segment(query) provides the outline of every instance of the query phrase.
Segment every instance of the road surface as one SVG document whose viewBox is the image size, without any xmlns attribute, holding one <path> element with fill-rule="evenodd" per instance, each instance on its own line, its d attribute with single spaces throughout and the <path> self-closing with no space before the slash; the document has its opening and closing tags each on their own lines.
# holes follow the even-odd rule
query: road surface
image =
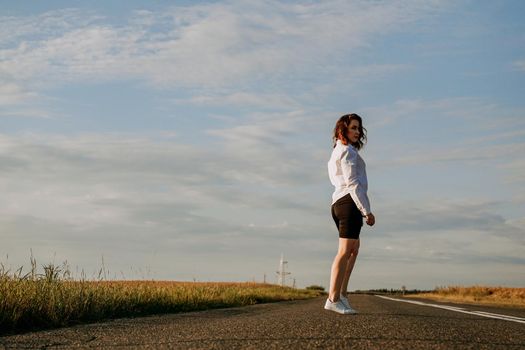
<svg viewBox="0 0 525 350">
<path fill-rule="evenodd" d="M 0 349 L 58 349 L 81 348 L 128 349 L 168 349 L 347 349 L 351 348 L 390 349 L 525 349 L 525 310 L 439 303 L 417 299 L 417 304 L 388 299 L 370 295 L 351 295 L 350 300 L 353 306 L 361 312 L 357 315 L 340 315 L 323 309 L 325 298 L 257 305 L 235 308 L 114 320 L 100 323 L 0 337 Z M 434 306 L 418 304 L 423 301 Z"/>
</svg>

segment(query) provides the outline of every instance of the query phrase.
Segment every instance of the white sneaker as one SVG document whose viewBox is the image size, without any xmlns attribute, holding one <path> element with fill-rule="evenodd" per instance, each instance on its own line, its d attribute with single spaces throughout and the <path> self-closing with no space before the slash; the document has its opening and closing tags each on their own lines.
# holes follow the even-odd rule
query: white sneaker
<svg viewBox="0 0 525 350">
<path fill-rule="evenodd" d="M 342 314 L 350 314 L 352 310 L 347 309 L 343 303 L 339 300 L 335 302 L 331 302 L 328 298 L 325 304 L 324 309 L 336 312 Z"/>
<path fill-rule="evenodd" d="M 357 311 L 351 307 L 351 306 L 348 299 L 345 296 L 341 295 L 340 296 L 340 300 L 345 307 L 349 310 L 350 310 L 349 314 L 357 314 Z"/>
</svg>

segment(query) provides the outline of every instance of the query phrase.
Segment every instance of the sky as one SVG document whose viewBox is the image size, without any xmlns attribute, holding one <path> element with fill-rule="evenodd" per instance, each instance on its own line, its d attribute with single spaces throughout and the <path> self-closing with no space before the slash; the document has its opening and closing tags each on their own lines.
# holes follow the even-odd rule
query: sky
<svg viewBox="0 0 525 350">
<path fill-rule="evenodd" d="M 497 285 L 525 288 L 525 21 L 524 1 L 270 1 L 0 1 L 0 7 L 0 260 L 6 269 L 29 268 L 31 254 L 39 265 L 68 263 L 74 277 L 95 278 L 102 268 L 108 279 L 134 279 L 275 282 L 281 253 L 288 262 L 288 284 L 303 287 L 315 284 L 328 288 L 331 264 L 337 249 L 338 234 L 330 213 L 332 186 L 328 180 L 327 164 L 332 148 L 331 133 L 340 115 L 358 112 L 368 133 L 368 143 L 360 152 L 367 164 L 371 206 L 377 225 L 361 229 L 361 250 L 348 289 L 398 288 L 423 289 L 452 285 Z"/>
</svg>

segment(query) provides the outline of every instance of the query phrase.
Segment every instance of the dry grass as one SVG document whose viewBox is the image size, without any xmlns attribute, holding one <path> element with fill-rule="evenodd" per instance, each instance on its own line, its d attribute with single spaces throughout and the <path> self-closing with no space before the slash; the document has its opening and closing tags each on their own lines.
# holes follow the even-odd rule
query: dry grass
<svg viewBox="0 0 525 350">
<path fill-rule="evenodd" d="M 319 291 L 304 290 L 259 283 L 213 283 L 158 281 L 104 281 L 72 280 L 67 269 L 62 270 L 58 267 L 51 265 L 44 266 L 44 274 L 35 274 L 36 263 L 32 259 L 33 270 L 23 276 L 20 269 L 11 274 L 0 263 L 0 334 L 13 331 L 64 326 L 79 323 L 119 317 L 130 317 L 142 315 L 179 312 L 248 305 L 259 303 L 311 298 L 320 295 Z"/>
<path fill-rule="evenodd" d="M 423 293 L 414 295 L 410 295 L 410 297 L 416 297 L 427 298 L 442 301 L 446 301 L 460 303 L 485 304 L 485 305 L 504 306 L 525 308 L 525 288 L 518 288 L 482 286 L 472 286 L 468 287 L 462 286 L 450 286 L 446 287 L 439 287 L 430 293 Z"/>
</svg>

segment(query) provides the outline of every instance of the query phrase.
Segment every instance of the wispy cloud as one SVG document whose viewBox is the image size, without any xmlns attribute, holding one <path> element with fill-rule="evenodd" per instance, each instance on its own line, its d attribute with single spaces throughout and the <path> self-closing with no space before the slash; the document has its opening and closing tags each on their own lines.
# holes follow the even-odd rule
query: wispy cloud
<svg viewBox="0 0 525 350">
<path fill-rule="evenodd" d="M 394 207 L 380 205 L 384 220 L 390 223 L 386 232 L 394 235 L 401 232 L 413 232 L 421 234 L 425 232 L 430 235 L 434 235 L 434 231 L 475 231 L 490 235 L 497 234 L 515 239 L 514 244 L 525 245 L 525 236 L 522 228 L 506 220 L 502 215 L 497 213 L 497 208 L 507 204 L 503 202 L 491 201 L 447 199 L 438 201 L 440 203 L 424 202 L 419 206 L 413 202 L 407 202 L 400 206 L 398 204 Z"/>
<path fill-rule="evenodd" d="M 363 274 L 367 277 L 353 283 L 374 284 L 370 280 L 379 280 L 378 287 L 387 282 L 395 285 L 408 283 L 421 288 L 432 288 L 440 285 L 489 283 L 519 286 L 524 282 L 523 265 L 525 261 L 522 253 L 525 246 L 525 233 L 520 223 L 507 220 L 496 212 L 506 203 L 477 200 L 459 200 L 447 199 L 433 200 L 429 198 L 418 202 L 396 201 L 395 205 L 380 205 L 376 208 L 381 217 L 373 233 L 363 235 L 363 246 L 361 254 Z M 400 270 L 404 272 L 393 276 L 389 273 L 385 273 L 385 269 Z M 500 276 L 501 269 L 505 271 L 504 276 Z"/>
<path fill-rule="evenodd" d="M 430 100 L 399 100 L 390 105 L 363 109 L 367 117 L 368 127 L 373 130 L 381 143 L 395 145 L 395 150 L 391 147 L 385 149 L 384 157 L 379 161 L 380 165 L 421 165 L 426 163 L 447 162 L 459 162 L 474 163 L 483 161 L 514 162 L 514 155 L 522 152 L 525 146 L 521 137 L 525 122 L 523 118 L 525 111 L 506 107 L 477 98 L 464 97 Z M 403 133 L 408 129 L 414 130 L 410 133 Z M 423 141 L 421 135 L 426 135 Z M 395 151 L 389 155 L 390 150 Z"/>
<path fill-rule="evenodd" d="M 199 105 L 224 106 L 248 107 L 254 107 L 264 110 L 268 109 L 271 110 L 278 109 L 289 110 L 298 109 L 302 106 L 298 101 L 291 97 L 284 94 L 260 94 L 244 92 L 238 92 L 234 93 L 221 95 L 210 95 L 194 96 L 188 99 L 176 100 L 179 103 L 187 103 Z"/>
<path fill-rule="evenodd" d="M 262 150 L 246 150 L 261 156 L 245 160 L 246 153 L 238 154 L 182 144 L 171 141 L 157 141 L 137 135 L 116 134 L 100 135 L 77 135 L 73 137 L 28 134 L 24 136 L 2 136 L 0 157 L 7 188 L 2 200 L 5 214 L 14 216 L 35 215 L 42 219 L 67 222 L 73 225 L 101 225 L 117 221 L 135 220 L 140 217 L 136 212 L 137 208 L 164 207 L 172 210 L 174 205 L 186 208 L 184 212 L 206 205 L 234 200 L 242 206 L 261 205 L 265 207 L 304 207 L 300 201 L 290 202 L 285 195 L 264 194 L 264 190 L 283 183 L 289 183 L 299 174 L 299 169 L 295 163 L 284 168 L 275 166 L 275 162 L 287 157 L 294 149 L 283 149 L 280 154 L 272 151 L 265 155 Z M 257 197 L 259 202 L 250 200 L 249 195 L 254 193 L 249 188 L 256 182 L 260 193 Z M 155 210 L 146 209 L 154 215 Z M 23 173 L 25 180 L 19 181 Z M 308 179 L 301 179 L 302 184 Z"/>
<path fill-rule="evenodd" d="M 66 32 L 73 30 L 76 28 L 88 26 L 103 18 L 102 16 L 92 13 L 88 13 L 84 10 L 72 9 L 60 9 L 36 15 L 24 16 L 1 16 L 0 27 L 0 45 L 4 47 L 15 47 L 22 42 L 34 42 L 55 36 L 59 36 Z"/>
<path fill-rule="evenodd" d="M 61 10 L 30 17 L 2 17 L 2 33 L 10 33 L 0 39 L 0 77 L 2 81 L 24 83 L 25 88 L 59 84 L 66 82 L 115 79 L 139 79 L 158 87 L 177 87 L 192 86 L 201 88 L 249 86 L 258 82 L 307 75 L 316 75 L 319 70 L 331 70 L 334 77 L 339 76 L 336 67 L 341 65 L 340 59 L 331 59 L 333 52 L 339 52 L 339 57 L 346 57 L 354 49 L 367 46 L 367 40 L 374 35 L 380 35 L 399 28 L 439 10 L 441 5 L 408 1 L 381 3 L 335 1 L 305 4 L 287 4 L 276 2 L 249 3 L 231 2 L 172 8 L 162 12 L 137 11 L 123 27 L 110 24 L 102 17 L 92 14 L 84 15 L 78 10 Z M 372 65 L 365 68 L 352 68 L 369 73 L 376 69 Z M 231 95 L 235 103 L 240 96 Z M 383 71 L 389 65 L 377 67 Z"/>
<path fill-rule="evenodd" d="M 525 71 L 525 60 L 518 60 L 513 63 L 513 66 L 517 68 L 517 69 L 521 71 Z"/>
<path fill-rule="evenodd" d="M 521 189 L 525 165 L 519 155 L 524 154 L 524 112 L 519 103 L 509 106 L 496 96 L 476 96 L 474 90 L 434 86 L 432 91 L 416 91 L 420 85 L 385 91 L 381 80 L 394 87 L 402 73 L 407 87 L 420 71 L 465 46 L 464 58 L 480 49 L 463 44 L 480 34 L 473 29 L 468 35 L 454 33 L 454 42 L 430 34 L 437 20 L 457 21 L 442 9 L 461 6 L 449 1 L 336 1 L 317 2 L 233 1 L 165 7 L 158 11 L 139 10 L 124 18 L 73 9 L 47 12 L 39 15 L 0 18 L 0 114 L 8 127 L 0 134 L 1 214 L 2 249 L 25 260 L 30 247 L 38 254 L 52 252 L 90 267 L 102 253 L 117 270 L 132 262 L 137 266 L 152 266 L 157 278 L 249 278 L 273 271 L 283 246 L 300 283 L 327 283 L 329 267 L 338 236 L 329 213 L 331 187 L 327 178 L 326 162 L 331 151 L 331 131 L 338 116 L 357 105 L 369 131 L 369 143 L 362 152 L 367 162 L 373 208 L 378 218 L 377 226 L 363 229 L 362 260 L 366 277 L 383 274 L 375 280 L 396 284 L 406 274 L 425 284 L 437 276 L 446 281 L 448 269 L 481 279 L 490 271 L 510 271 L 515 281 L 523 277 L 523 193 Z M 123 97 L 98 108 L 99 97 L 116 85 Z M 406 53 L 421 49 L 421 62 Z M 12 118 L 21 116 L 55 118 L 51 120 Z M 517 60 L 514 67 L 523 71 L 523 61 Z M 130 130 L 126 134 L 104 130 Z M 439 271 L 429 277 L 429 267 Z M 145 109 L 132 110 L 136 103 Z"/>
<path fill-rule="evenodd" d="M 297 169 L 280 169 L 269 156 L 251 160 L 248 164 L 237 154 L 178 143 L 176 139 L 159 139 L 136 134 L 79 134 L 72 136 L 45 134 L 23 134 L 12 136 L 3 134 L 0 138 L 0 167 L 3 174 L 0 225 L 4 241 L 3 249 L 10 254 L 14 263 L 23 263 L 31 247 L 40 258 L 48 259 L 50 252 L 58 252 L 58 256 L 83 266 L 94 266 L 102 253 L 108 260 L 118 255 L 121 261 L 110 262 L 112 269 L 124 269 L 133 260 L 132 266 L 152 266 L 156 277 L 183 278 L 224 275 L 211 267 L 204 269 L 194 264 L 196 257 L 204 252 L 209 259 L 242 259 L 250 257 L 252 263 L 234 267 L 237 279 L 268 266 L 268 258 L 273 263 L 271 252 L 278 250 L 281 245 L 302 238 L 288 253 L 301 249 L 317 250 L 319 245 L 310 244 L 316 232 L 305 232 L 303 228 L 315 225 L 318 210 L 315 203 L 305 202 L 304 196 L 292 195 L 294 190 L 281 185 L 290 176 L 297 176 Z M 166 266 L 170 254 L 176 255 L 177 267 Z M 261 173 L 255 180 L 249 175 L 255 175 L 258 169 Z M 290 220 L 301 225 L 287 225 Z M 286 158 L 287 149 L 279 156 Z M 160 254 L 161 262 L 154 261 Z M 257 246 L 259 253 L 252 251 Z M 77 252 L 80 245 L 83 252 Z"/>
<path fill-rule="evenodd" d="M 461 122 L 466 121 L 470 121 L 469 125 L 474 126 L 473 122 L 478 121 L 477 129 L 490 126 L 495 122 L 493 117 L 496 113 L 500 113 L 496 104 L 481 98 L 465 96 L 461 97 L 430 99 L 403 99 L 395 101 L 391 105 L 366 108 L 365 111 L 372 121 L 371 126 L 376 127 L 384 127 L 396 122 L 405 122 L 428 121 L 435 124 L 440 123 L 444 125 L 448 125 L 454 123 L 461 126 Z"/>
<path fill-rule="evenodd" d="M 133 266 L 151 266 L 155 277 L 186 278 L 222 275 L 219 269 L 195 266 L 195 258 L 205 251 L 208 258 L 223 259 L 227 256 L 235 261 L 250 257 L 250 264 L 231 267 L 238 277 L 253 273 L 263 274 L 283 245 L 295 264 L 297 278 L 314 283 L 305 271 L 315 270 L 333 254 L 335 229 L 329 218 L 329 187 L 323 188 L 325 199 L 315 189 L 319 181 L 326 182 L 325 164 L 312 165 L 309 151 L 280 143 L 294 133 L 293 124 L 275 115 L 257 116 L 266 123 L 209 132 L 220 140 L 217 147 L 187 145 L 177 142 L 177 138 L 150 138 L 137 134 L 80 134 L 73 136 L 26 134 L 0 137 L 0 167 L 3 174 L 0 223 L 7 248 L 12 256 L 26 257 L 31 246 L 41 257 L 43 252 L 55 251 L 78 264 L 89 266 L 103 253 L 108 260 L 117 255 L 122 260 L 109 263 L 114 270 L 126 269 L 130 261 L 140 262 Z M 413 202 L 386 199 L 373 206 L 381 220 L 371 233 L 365 228 L 364 259 L 394 262 L 441 262 L 470 264 L 489 253 L 492 260 L 508 264 L 518 264 L 525 234 L 517 221 L 509 221 L 494 210 L 503 203 L 483 200 L 462 201 L 425 199 Z M 170 254 L 176 254 L 177 267 L 166 266 Z M 74 253 L 80 244 L 83 248 L 82 254 Z"/>
<path fill-rule="evenodd" d="M 14 83 L 9 83 L 0 85 L 0 106 L 20 104 L 28 101 L 28 100 L 37 96 L 37 94 L 33 92 L 24 91 L 22 87 Z"/>
</svg>

